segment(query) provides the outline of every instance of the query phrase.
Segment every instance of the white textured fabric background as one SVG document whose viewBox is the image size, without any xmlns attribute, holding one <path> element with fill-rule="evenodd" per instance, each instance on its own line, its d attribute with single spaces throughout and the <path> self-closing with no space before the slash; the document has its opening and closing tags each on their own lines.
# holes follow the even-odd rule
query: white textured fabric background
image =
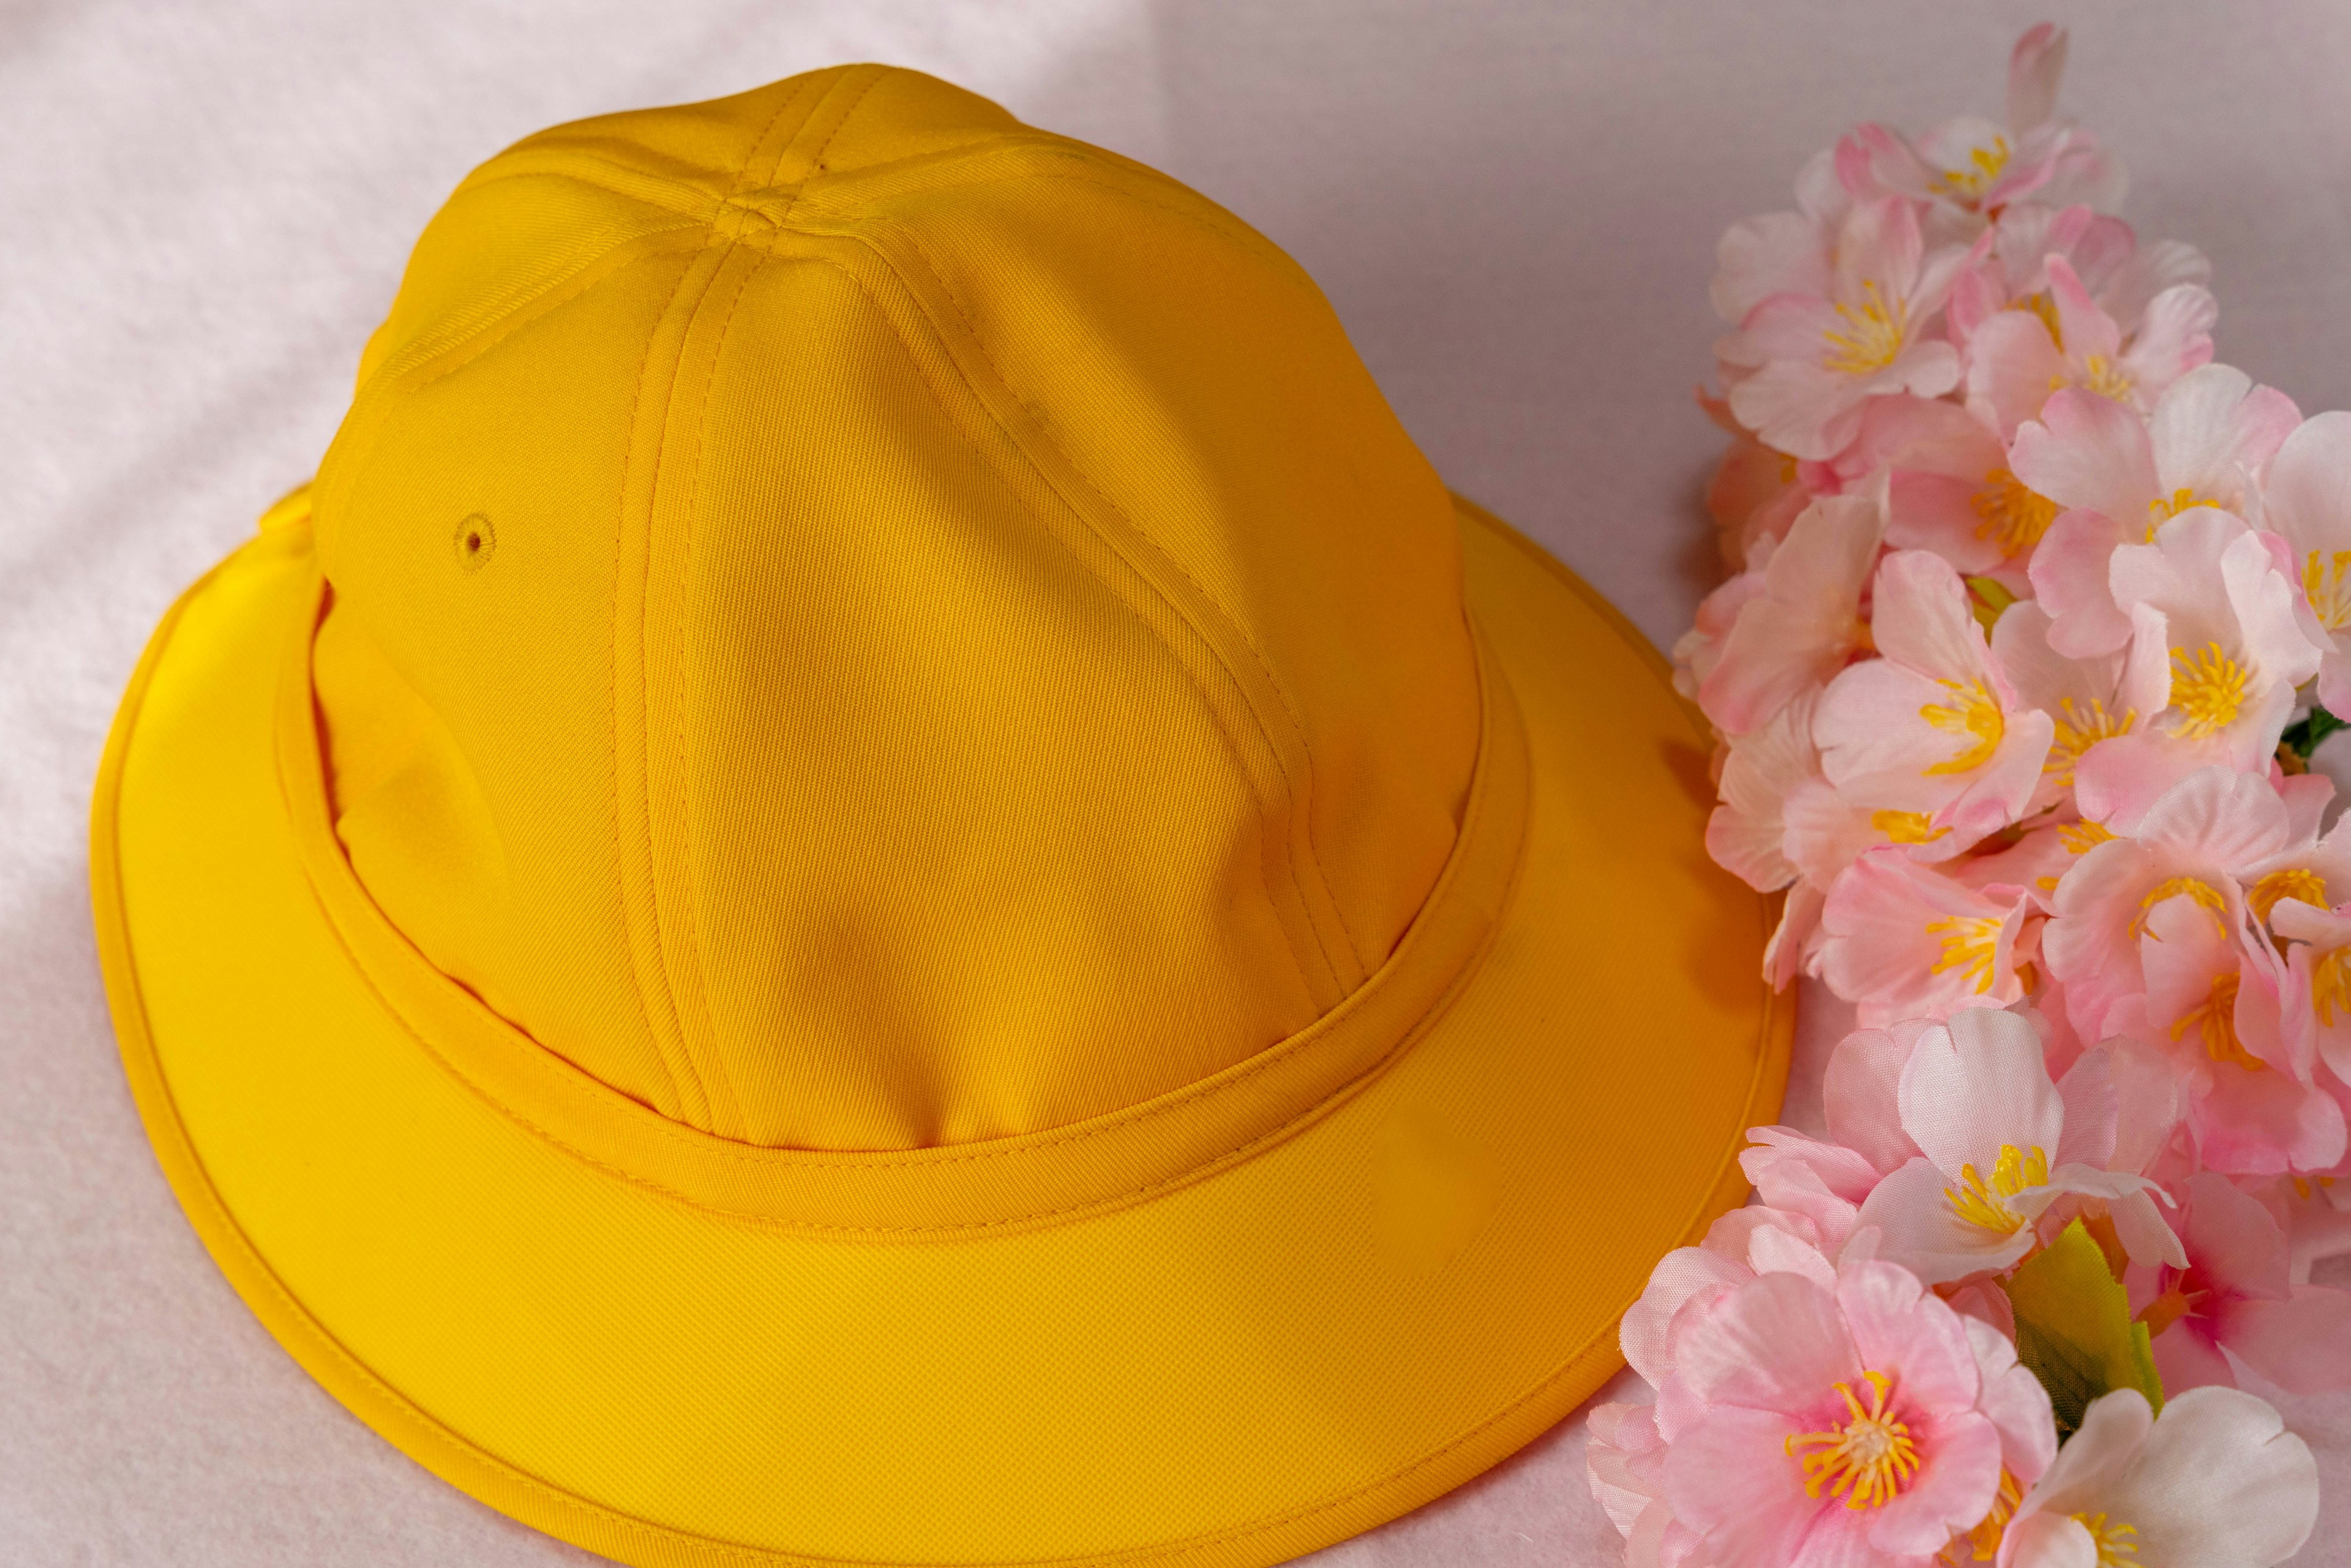
<svg viewBox="0 0 2351 1568">
<path fill-rule="evenodd" d="M 549 1564 L 591 1561 L 449 1490 L 362 1428 L 279 1352 L 210 1265 L 150 1156 L 118 1066 L 89 934 L 83 835 L 88 789 L 114 705 L 151 627 L 179 589 L 247 534 L 259 509 L 310 470 L 341 416 L 360 345 L 390 298 L 412 238 L 465 169 L 524 132 L 593 111 L 715 96 L 820 65 L 871 57 L 928 69 L 998 99 L 1023 118 L 1155 163 L 1219 200 L 1290 250 L 1319 278 L 1405 423 L 1450 481 L 1539 538 L 1667 644 L 1712 577 L 1698 494 L 1719 439 L 1689 402 L 1716 329 L 1705 302 L 1714 237 L 1734 217 L 1781 204 L 1802 159 L 1860 117 L 1923 126 L 1960 108 L 1997 110 L 2010 42 L 2046 11 L 2075 33 L 2066 105 L 2108 139 L 2136 175 L 2128 217 L 2214 256 L 2221 355 L 2315 410 L 2351 401 L 2351 8 L 2338 0 L 1952 5 L 1898 0 L 1195 3 L 1191 0 L 705 0 L 367 4 L 365 0 L 0 0 L 0 1563 L 11 1564 Z M 1572 1420 L 1481 1481 L 1315 1560 L 1344 1568 L 1612 1563 L 1616 1541 L 1584 1494 L 1581 1422 Z M 2351 1396 L 2297 1399 L 2266 1388 L 2321 1456 L 2329 1491 L 2305 1564 L 2351 1563 Z M 1816 1113 L 1818 1060 L 1843 1021 L 1813 996 L 1791 1118 Z"/>
</svg>

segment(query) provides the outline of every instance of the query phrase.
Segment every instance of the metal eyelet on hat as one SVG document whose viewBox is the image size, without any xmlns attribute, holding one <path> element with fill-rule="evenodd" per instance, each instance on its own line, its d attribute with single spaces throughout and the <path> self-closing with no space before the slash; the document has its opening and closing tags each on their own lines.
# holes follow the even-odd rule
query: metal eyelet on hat
<svg viewBox="0 0 2351 1568">
<path fill-rule="evenodd" d="M 496 537 L 494 526 L 486 514 L 476 513 L 466 516 L 459 524 L 453 536 L 453 546 L 460 567 L 468 572 L 478 571 L 488 564 L 496 550 Z"/>
</svg>

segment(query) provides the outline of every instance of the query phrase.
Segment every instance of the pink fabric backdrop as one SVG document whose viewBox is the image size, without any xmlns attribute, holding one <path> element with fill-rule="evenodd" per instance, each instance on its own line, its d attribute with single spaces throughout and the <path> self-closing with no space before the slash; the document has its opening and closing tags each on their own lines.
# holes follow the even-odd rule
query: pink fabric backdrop
<svg viewBox="0 0 2351 1568">
<path fill-rule="evenodd" d="M 1960 108 L 1997 109 L 2009 42 L 2046 11 L 2075 31 L 2069 103 L 2133 168 L 2141 232 L 2188 238 L 2215 258 L 2221 355 L 2314 409 L 2351 405 L 2350 9 L 2335 1 L 1932 5 L 1917 0 L 1783 0 L 1769 6 L 1625 0 L 1287 0 L 1280 6 L 1164 0 L 412 1 L 9 1 L 0 6 L 0 1560 L 43 1564 L 544 1564 L 590 1559 L 472 1503 L 372 1437 L 279 1353 L 209 1264 L 149 1155 L 118 1068 L 89 932 L 82 814 L 107 721 L 149 629 L 177 590 L 246 534 L 259 507 L 308 472 L 343 410 L 356 358 L 421 225 L 473 162 L 544 123 L 620 107 L 712 96 L 829 62 L 877 57 L 947 75 L 1037 121 L 1155 162 L 1218 198 L 1293 252 L 1322 283 L 1405 421 L 1448 479 L 1546 542 L 1664 644 L 1679 632 L 1713 569 L 1695 500 L 1719 439 L 1688 401 L 1716 329 L 1705 303 L 1714 236 L 1732 218 L 1782 204 L 1801 160 L 1859 117 L 1923 124 Z M 1613 1563 L 1616 1542 L 1583 1491 L 1581 1421 L 1570 1421 L 1478 1483 L 1318 1559 L 1335 1567 Z M 2322 1457 L 2327 1500 L 2307 1564 L 2351 1562 L 2351 1401 L 2266 1392 Z M 1816 1114 L 1818 1059 L 1842 1029 L 1838 1010 L 1810 997 L 1791 1118 Z"/>
</svg>

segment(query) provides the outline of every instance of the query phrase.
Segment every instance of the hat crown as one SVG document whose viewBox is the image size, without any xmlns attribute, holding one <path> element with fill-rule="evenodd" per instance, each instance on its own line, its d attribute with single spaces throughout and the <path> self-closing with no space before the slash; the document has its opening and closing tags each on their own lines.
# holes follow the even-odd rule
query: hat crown
<svg viewBox="0 0 2351 1568">
<path fill-rule="evenodd" d="M 709 103 L 585 120 L 533 137 L 475 172 L 423 235 L 317 488 L 318 549 L 332 592 L 311 655 L 339 839 L 376 904 L 433 965 L 548 1050 L 613 1089 L 705 1134 L 778 1148 L 898 1150 L 1038 1133 L 1176 1092 L 1307 1029 L 1385 963 L 1453 853 L 1479 747 L 1479 691 L 1450 499 L 1380 397 L 1320 292 L 1277 248 L 1203 198 L 1122 158 L 1024 128 L 996 106 L 916 73 L 851 67 Z"/>
</svg>

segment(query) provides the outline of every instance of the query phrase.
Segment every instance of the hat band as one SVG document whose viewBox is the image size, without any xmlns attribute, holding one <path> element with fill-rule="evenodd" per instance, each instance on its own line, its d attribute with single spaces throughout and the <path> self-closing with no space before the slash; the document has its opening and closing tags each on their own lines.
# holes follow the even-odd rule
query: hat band
<svg viewBox="0 0 2351 1568">
<path fill-rule="evenodd" d="M 328 591 L 314 559 L 308 586 L 292 600 L 277 706 L 277 762 L 293 837 L 306 874 L 340 942 L 388 1014 L 442 1067 L 524 1129 L 618 1176 L 710 1213 L 797 1232 L 872 1239 L 947 1239 L 1043 1227 L 1128 1206 L 1247 1159 L 1304 1129 L 1373 1081 L 1437 1020 L 1479 964 L 1509 901 L 1520 863 L 1529 798 L 1527 742 L 1514 695 L 1472 621 L 1481 706 L 1479 751 L 1459 834 L 1438 881 L 1384 965 L 1314 1024 L 1207 1078 L 1115 1112 L 1034 1134 L 920 1149 L 860 1152 L 764 1147 L 683 1126 L 611 1088 L 540 1045 L 437 968 L 396 928 L 360 883 L 335 835 L 312 696 L 311 646 Z"/>
</svg>

